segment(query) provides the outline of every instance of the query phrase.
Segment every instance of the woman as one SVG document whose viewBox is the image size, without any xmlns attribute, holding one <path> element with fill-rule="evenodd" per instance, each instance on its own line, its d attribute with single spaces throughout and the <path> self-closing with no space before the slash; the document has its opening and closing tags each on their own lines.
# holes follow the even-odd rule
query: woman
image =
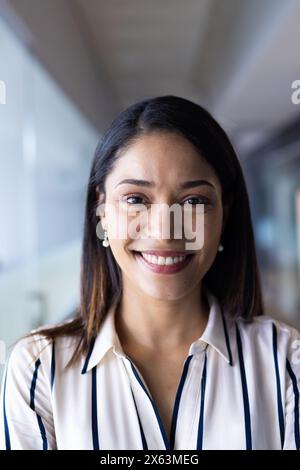
<svg viewBox="0 0 300 470">
<path fill-rule="evenodd" d="M 120 114 L 105 133 L 96 150 L 88 184 L 81 269 L 81 302 L 75 317 L 62 323 L 33 331 L 15 345 L 6 367 L 2 390 L 2 448 L 11 449 L 299 449 L 299 333 L 294 329 L 263 314 L 261 292 L 247 192 L 237 156 L 226 134 L 209 113 L 199 105 L 175 96 L 161 96 L 134 104 Z M 163 226 L 171 214 L 164 210 L 174 204 L 190 216 L 191 230 L 200 243 L 196 246 L 187 243 L 189 232 L 175 238 L 175 229 L 164 237 Z M 104 228 L 104 242 L 98 233 Z"/>
</svg>

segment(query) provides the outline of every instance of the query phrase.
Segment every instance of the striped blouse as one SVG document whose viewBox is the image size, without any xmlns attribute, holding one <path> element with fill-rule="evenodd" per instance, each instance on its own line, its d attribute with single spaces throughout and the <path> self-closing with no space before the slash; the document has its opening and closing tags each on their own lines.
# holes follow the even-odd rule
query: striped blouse
<svg viewBox="0 0 300 470">
<path fill-rule="evenodd" d="M 210 309 L 208 322 L 202 336 L 191 344 L 182 371 L 174 404 L 170 436 L 168 437 L 149 389 L 136 365 L 123 351 L 115 329 L 114 315 L 116 310 L 116 302 L 109 310 L 99 333 L 86 356 L 70 369 L 63 370 L 76 345 L 76 338 L 61 337 L 52 342 L 42 337 L 35 329 L 35 337 L 20 340 L 14 347 L 6 365 L 1 390 L 0 449 L 63 449 L 144 450 L 249 449 L 300 449 L 299 418 L 300 360 L 300 334 L 293 328 L 268 316 L 256 317 L 249 325 L 241 320 L 235 321 L 224 315 L 216 297 L 207 290 Z"/>
</svg>

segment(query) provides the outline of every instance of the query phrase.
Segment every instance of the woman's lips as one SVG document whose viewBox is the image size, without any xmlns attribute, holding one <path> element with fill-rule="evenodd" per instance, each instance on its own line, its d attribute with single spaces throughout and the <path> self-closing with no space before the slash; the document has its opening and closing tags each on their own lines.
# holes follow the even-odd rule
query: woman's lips
<svg viewBox="0 0 300 470">
<path fill-rule="evenodd" d="M 141 253 L 136 251 L 134 253 L 137 260 L 139 262 L 143 265 L 142 266 L 147 268 L 153 272 L 161 274 L 171 274 L 179 272 L 187 266 L 193 258 L 194 254 L 187 255 L 185 259 L 181 262 L 179 262 L 175 264 L 167 265 L 163 265 L 153 264 L 144 258 L 141 254 Z"/>
</svg>

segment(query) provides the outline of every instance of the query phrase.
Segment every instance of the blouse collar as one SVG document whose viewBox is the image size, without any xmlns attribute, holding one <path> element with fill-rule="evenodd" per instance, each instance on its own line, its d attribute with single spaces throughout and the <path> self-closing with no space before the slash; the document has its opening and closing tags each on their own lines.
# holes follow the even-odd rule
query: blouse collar
<svg viewBox="0 0 300 470">
<path fill-rule="evenodd" d="M 209 312 L 208 321 L 204 331 L 201 336 L 190 345 L 189 351 L 188 355 L 194 355 L 202 352 L 209 344 L 228 364 L 233 365 L 233 361 L 230 334 L 232 320 L 225 316 L 217 299 L 211 291 L 206 288 L 205 289 L 209 306 Z M 81 373 L 84 374 L 101 362 L 108 351 L 112 348 L 114 353 L 120 357 L 126 358 L 127 357 L 122 348 L 115 326 L 115 315 L 118 303 L 118 300 L 115 299 L 109 309 L 96 339 L 92 341 L 88 352 L 85 359 Z"/>
</svg>

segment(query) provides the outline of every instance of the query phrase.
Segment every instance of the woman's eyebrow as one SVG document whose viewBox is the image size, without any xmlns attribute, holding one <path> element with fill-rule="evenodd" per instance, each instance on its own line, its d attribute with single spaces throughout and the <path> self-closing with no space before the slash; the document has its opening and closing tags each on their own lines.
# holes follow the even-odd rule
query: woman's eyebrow
<svg viewBox="0 0 300 470">
<path fill-rule="evenodd" d="M 186 181 L 182 183 L 179 185 L 180 189 L 186 189 L 193 188 L 198 186 L 202 186 L 206 185 L 211 187 L 215 189 L 214 185 L 208 181 L 206 180 L 193 180 L 191 181 Z M 148 181 L 140 179 L 124 179 L 115 186 L 116 187 L 122 184 L 131 184 L 139 186 L 151 187 L 155 187 L 155 183 L 151 181 Z"/>
</svg>

